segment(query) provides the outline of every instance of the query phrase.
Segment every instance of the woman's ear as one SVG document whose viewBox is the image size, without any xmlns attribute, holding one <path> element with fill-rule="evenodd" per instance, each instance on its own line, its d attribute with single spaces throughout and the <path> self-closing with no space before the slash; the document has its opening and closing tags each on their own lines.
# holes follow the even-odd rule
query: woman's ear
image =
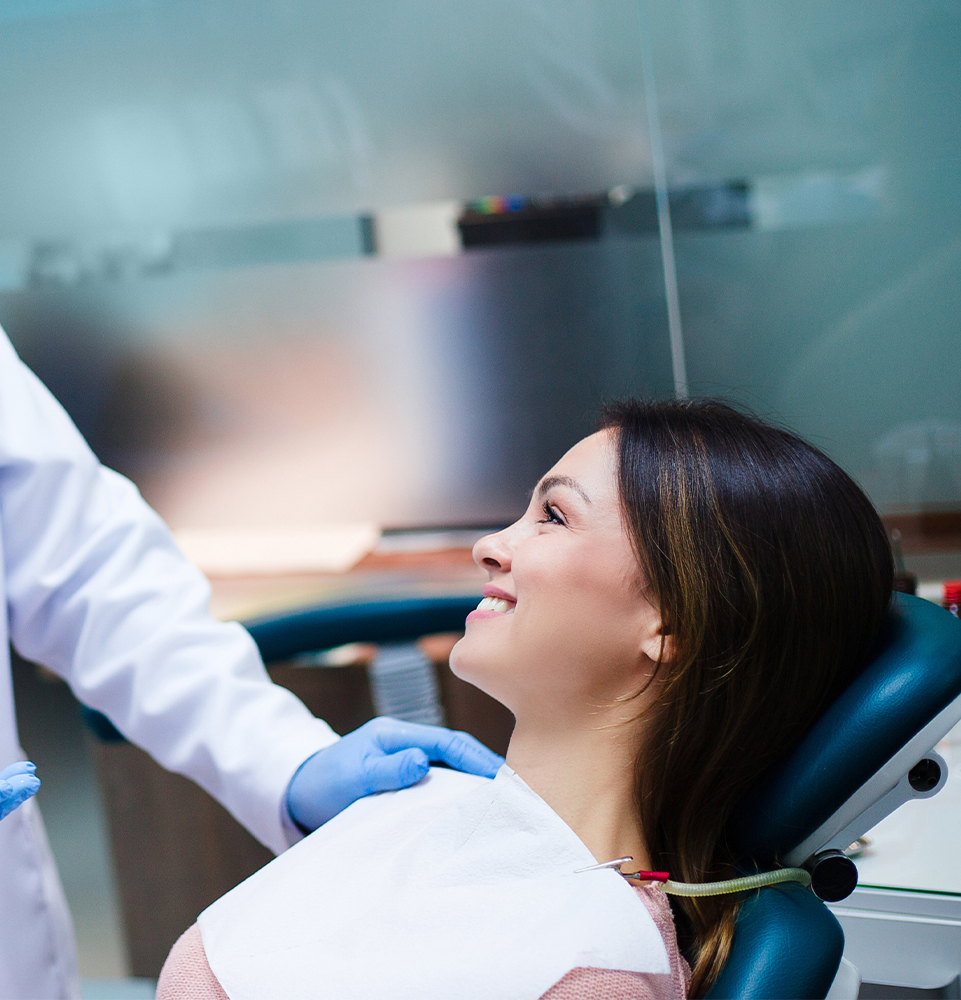
<svg viewBox="0 0 961 1000">
<path fill-rule="evenodd" d="M 670 663 L 675 656 L 675 645 L 673 636 L 669 629 L 665 627 L 658 614 L 641 642 L 641 651 L 652 663 Z"/>
</svg>

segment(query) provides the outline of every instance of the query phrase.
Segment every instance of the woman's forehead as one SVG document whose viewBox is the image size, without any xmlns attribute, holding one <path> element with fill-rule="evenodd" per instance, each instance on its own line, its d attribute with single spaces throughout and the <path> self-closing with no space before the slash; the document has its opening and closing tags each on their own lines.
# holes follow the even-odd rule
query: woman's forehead
<svg viewBox="0 0 961 1000">
<path fill-rule="evenodd" d="M 616 468 L 617 454 L 612 434 L 607 430 L 602 430 L 583 439 L 576 444 L 548 471 L 542 482 L 552 479 L 573 480 L 591 501 L 616 499 Z"/>
</svg>

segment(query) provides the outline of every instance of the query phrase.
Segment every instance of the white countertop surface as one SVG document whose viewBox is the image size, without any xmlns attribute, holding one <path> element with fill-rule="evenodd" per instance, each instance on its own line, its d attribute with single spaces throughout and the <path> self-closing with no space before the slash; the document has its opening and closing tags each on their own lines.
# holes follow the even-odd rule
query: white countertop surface
<svg viewBox="0 0 961 1000">
<path fill-rule="evenodd" d="M 948 763 L 949 773 L 945 787 L 932 798 L 908 801 L 867 834 L 872 843 L 865 855 L 856 859 L 860 885 L 961 893 L 961 726 L 957 726 L 935 749 Z"/>
</svg>

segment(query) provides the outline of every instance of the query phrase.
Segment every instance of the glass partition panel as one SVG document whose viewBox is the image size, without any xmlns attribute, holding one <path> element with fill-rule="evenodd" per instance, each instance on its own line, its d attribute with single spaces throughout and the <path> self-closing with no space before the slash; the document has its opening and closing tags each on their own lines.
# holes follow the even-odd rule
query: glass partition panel
<svg viewBox="0 0 961 1000">
<path fill-rule="evenodd" d="M 0 164 L 0 199 L 0 238 L 55 237 L 90 231 L 176 230 L 348 214 L 407 204 L 511 193 L 576 193 L 649 180 L 638 50 L 638 14 L 633 0 L 540 2 L 536 0 L 480 0 L 476 3 L 371 1 L 352 4 L 298 0 L 6 0 L 0 7 L 0 130 L 5 142 Z"/>
<path fill-rule="evenodd" d="M 961 133 L 956 124 L 961 80 L 961 11 L 956 4 L 888 2 L 792 3 L 763 0 L 658 1 L 651 4 L 659 98 L 672 184 L 734 177 L 749 182 L 752 219 L 748 229 L 676 234 L 677 267 L 690 383 L 694 392 L 730 394 L 788 423 L 818 443 L 861 481 L 884 512 L 961 508 L 961 176 Z"/>
<path fill-rule="evenodd" d="M 55 390 L 104 460 L 131 475 L 174 528 L 297 525 L 363 518 L 396 525 L 501 521 L 518 514 L 535 479 L 595 421 L 598 401 L 623 392 L 670 393 L 672 386 L 658 242 L 642 224 L 593 239 L 459 251 L 456 222 L 463 203 L 489 195 L 596 196 L 590 204 L 631 207 L 631 191 L 651 181 L 639 44 L 643 21 L 633 0 L 431 2 L 340 4 L 296 0 L 9 0 L 0 6 L 0 318 L 26 359 Z M 539 199 L 534 214 L 559 203 Z"/>
</svg>

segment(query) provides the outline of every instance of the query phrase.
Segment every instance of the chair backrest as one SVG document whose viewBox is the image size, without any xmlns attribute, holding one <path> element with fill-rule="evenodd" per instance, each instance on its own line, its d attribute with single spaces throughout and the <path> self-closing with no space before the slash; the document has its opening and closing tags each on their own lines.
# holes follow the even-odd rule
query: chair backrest
<svg viewBox="0 0 961 1000">
<path fill-rule="evenodd" d="M 919 761 L 938 758 L 932 747 L 961 719 L 961 622 L 929 602 L 897 593 L 875 657 L 856 680 L 819 719 L 791 754 L 761 777 L 732 815 L 728 836 L 748 866 L 766 869 L 779 863 L 800 864 L 826 849 L 846 846 L 908 798 L 931 795 L 944 784 L 946 769 L 936 782 L 911 780 Z M 840 964 L 844 938 L 837 920 L 814 894 L 797 886 L 787 889 L 764 889 L 742 907 L 729 961 L 708 997 L 750 1000 L 779 997 L 824 998 Z"/>
</svg>

